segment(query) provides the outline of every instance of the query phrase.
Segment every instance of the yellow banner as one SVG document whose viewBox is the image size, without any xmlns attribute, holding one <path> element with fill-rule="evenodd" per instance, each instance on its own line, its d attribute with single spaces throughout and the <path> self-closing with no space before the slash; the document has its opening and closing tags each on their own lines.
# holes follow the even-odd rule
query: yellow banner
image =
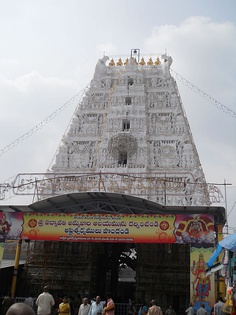
<svg viewBox="0 0 236 315">
<path fill-rule="evenodd" d="M 178 243 L 195 242 L 208 243 L 212 241 L 210 235 L 214 234 L 214 224 L 212 216 L 206 216 L 202 218 L 190 215 L 173 215 L 147 214 L 143 215 L 117 214 L 63 214 L 57 213 L 53 214 L 35 213 L 24 213 L 23 217 L 22 232 L 20 236 L 22 239 L 39 240 L 72 241 L 101 242 L 119 242 L 152 243 Z"/>
</svg>

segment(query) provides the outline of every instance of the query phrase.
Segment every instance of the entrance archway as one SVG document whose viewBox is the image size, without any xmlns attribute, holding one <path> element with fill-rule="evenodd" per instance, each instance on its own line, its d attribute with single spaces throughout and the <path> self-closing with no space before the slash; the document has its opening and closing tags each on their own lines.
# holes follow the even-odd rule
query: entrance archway
<svg viewBox="0 0 236 315">
<path fill-rule="evenodd" d="M 190 259 L 190 244 L 186 242 L 182 244 L 168 241 L 159 237 L 159 241 L 155 238 L 146 242 L 129 241 L 124 242 L 120 240 L 115 242 L 110 239 L 93 242 L 92 240 L 76 241 L 64 238 L 64 242 L 51 240 L 30 242 L 29 256 L 25 265 L 26 276 L 23 283 L 31 284 L 40 290 L 45 282 L 50 282 L 55 291 L 62 291 L 71 288 L 77 293 L 93 295 L 97 293 L 102 294 L 111 289 L 117 298 L 122 288 L 118 281 L 118 270 L 120 255 L 126 251 L 128 244 L 135 244 L 137 251 L 137 258 L 134 294 L 136 301 L 150 301 L 154 296 L 158 298 L 160 304 L 166 307 L 170 302 L 185 306 L 189 298 L 190 277 L 189 273 Z M 125 215 L 130 220 L 133 216 L 133 221 L 142 216 L 149 218 L 159 215 L 163 222 L 168 223 L 168 217 L 174 222 L 172 226 L 175 237 L 179 235 L 181 228 L 175 224 L 179 215 L 193 220 L 197 217 L 204 216 L 212 218 L 212 222 L 215 234 L 219 225 L 223 226 L 225 219 L 225 209 L 221 207 L 173 207 L 165 206 L 140 198 L 120 194 L 99 192 L 87 192 L 62 195 L 39 201 L 26 207 L 24 211 L 29 214 L 43 216 L 51 215 L 56 217 L 58 215 L 66 216 L 73 215 L 109 215 L 117 219 L 117 216 Z M 147 234 L 153 229 L 150 225 L 146 230 Z"/>
</svg>

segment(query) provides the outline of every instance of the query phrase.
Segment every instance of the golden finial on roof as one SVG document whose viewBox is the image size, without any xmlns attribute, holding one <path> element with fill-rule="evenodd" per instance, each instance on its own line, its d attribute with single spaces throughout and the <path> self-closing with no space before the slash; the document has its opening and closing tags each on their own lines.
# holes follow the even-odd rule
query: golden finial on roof
<svg viewBox="0 0 236 315">
<path fill-rule="evenodd" d="M 153 63 L 152 58 L 149 58 L 149 62 L 148 60 L 147 65 L 153 65 Z"/>
<path fill-rule="evenodd" d="M 138 63 L 141 65 L 145 65 L 147 63 L 143 60 L 145 59 L 142 57 L 140 62 Z"/>
<path fill-rule="evenodd" d="M 109 64 L 109 66 L 115 66 L 115 63 L 113 58 L 112 58 Z"/>
<path fill-rule="evenodd" d="M 160 65 L 161 63 L 159 58 L 158 56 L 155 62 L 155 65 Z"/>
<path fill-rule="evenodd" d="M 134 61 L 137 66 L 138 64 L 138 63 L 135 57 L 134 60 Z"/>
<path fill-rule="evenodd" d="M 116 64 L 118 66 L 122 66 L 123 64 L 122 60 L 120 59 L 122 58 L 119 58 Z"/>
<path fill-rule="evenodd" d="M 124 65 L 128 65 L 129 61 L 128 57 L 124 63 Z"/>
</svg>

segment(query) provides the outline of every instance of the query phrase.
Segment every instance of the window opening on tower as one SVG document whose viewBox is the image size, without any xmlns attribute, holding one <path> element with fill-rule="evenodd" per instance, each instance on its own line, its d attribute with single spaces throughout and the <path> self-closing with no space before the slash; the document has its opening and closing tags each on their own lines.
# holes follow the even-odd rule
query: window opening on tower
<svg viewBox="0 0 236 315">
<path fill-rule="evenodd" d="M 134 82 L 133 78 L 130 78 L 128 75 L 128 87 L 129 85 L 132 86 Z"/>
<path fill-rule="evenodd" d="M 132 103 L 132 98 L 128 96 L 128 97 L 125 98 L 125 105 L 131 105 Z"/>
<path fill-rule="evenodd" d="M 129 90 L 130 86 L 132 86 L 134 82 L 133 78 L 131 78 L 128 76 L 127 86 L 128 96 L 129 98 L 130 93 L 129 95 Z"/>
<path fill-rule="evenodd" d="M 127 152 L 121 152 L 119 153 L 119 157 L 118 164 L 121 165 L 127 165 Z"/>
<path fill-rule="evenodd" d="M 126 120 L 123 120 L 122 126 L 122 130 L 125 131 L 129 131 L 130 129 L 130 120 L 124 119 Z"/>
</svg>

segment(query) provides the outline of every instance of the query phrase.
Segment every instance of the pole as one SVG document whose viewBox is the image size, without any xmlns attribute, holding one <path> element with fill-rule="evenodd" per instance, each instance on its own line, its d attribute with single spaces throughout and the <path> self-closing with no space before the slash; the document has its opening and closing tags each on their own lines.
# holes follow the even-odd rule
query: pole
<svg viewBox="0 0 236 315">
<path fill-rule="evenodd" d="M 225 281 L 224 276 L 223 278 L 218 270 L 217 275 L 217 294 L 215 296 L 216 300 L 220 295 L 221 297 L 225 296 L 226 290 Z M 220 242 L 223 238 L 223 226 L 221 225 L 220 224 L 217 228 L 217 242 Z M 222 260 L 222 258 L 223 254 L 221 252 L 219 259 Z"/>
<path fill-rule="evenodd" d="M 226 232 L 228 236 L 229 232 L 228 219 L 227 208 L 227 196 L 226 192 L 227 194 L 226 188 L 226 184 L 227 186 L 226 181 L 225 179 L 224 182 L 224 187 L 225 201 L 226 216 Z"/>
<path fill-rule="evenodd" d="M 166 207 L 167 197 L 166 184 L 166 180 L 167 182 L 166 178 L 166 174 L 165 172 L 164 185 L 164 204 Z"/>
<path fill-rule="evenodd" d="M 18 242 L 16 252 L 14 265 L 14 269 L 12 281 L 11 291 L 12 297 L 15 297 L 16 285 L 17 281 L 18 269 L 20 257 L 22 241 L 22 239 L 19 239 Z"/>
</svg>

